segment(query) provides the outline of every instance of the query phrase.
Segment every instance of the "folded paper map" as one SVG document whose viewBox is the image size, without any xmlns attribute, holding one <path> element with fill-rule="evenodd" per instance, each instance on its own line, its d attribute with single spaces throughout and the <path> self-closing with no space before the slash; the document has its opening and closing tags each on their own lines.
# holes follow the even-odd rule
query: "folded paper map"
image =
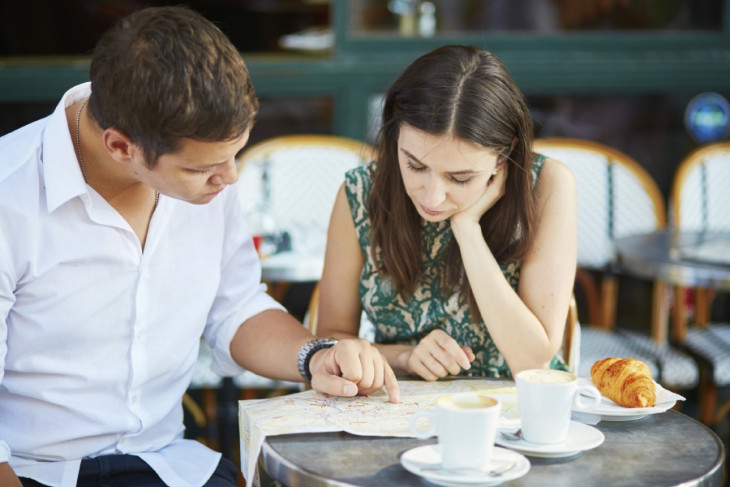
<svg viewBox="0 0 730 487">
<path fill-rule="evenodd" d="M 451 393 L 483 391 L 502 400 L 502 412 L 501 427 L 508 427 L 519 424 L 515 387 L 511 382 L 479 379 L 457 379 L 433 382 L 419 381 L 399 381 L 401 396 L 401 404 L 390 403 L 384 390 L 366 397 L 332 397 L 312 390 L 264 400 L 239 401 L 239 419 L 242 471 L 248 485 L 257 484 L 256 468 L 261 446 L 267 436 L 285 434 L 321 432 L 346 432 L 357 435 L 407 437 L 415 436 L 409 430 L 409 417 L 416 411 L 433 407 L 437 398 L 444 394 Z"/>
</svg>

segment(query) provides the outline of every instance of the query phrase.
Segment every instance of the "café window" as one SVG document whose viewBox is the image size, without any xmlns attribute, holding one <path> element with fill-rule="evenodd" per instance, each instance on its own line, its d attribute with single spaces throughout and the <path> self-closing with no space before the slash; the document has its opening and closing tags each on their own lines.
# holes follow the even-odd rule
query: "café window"
<svg viewBox="0 0 730 487">
<path fill-rule="evenodd" d="M 520 0 L 347 0 L 350 8 L 348 30 L 352 38 L 383 37 L 486 35 L 497 33 L 519 33 L 542 34 L 601 31 L 634 32 L 642 31 L 659 32 L 718 31 L 722 29 L 722 0 Z"/>
</svg>

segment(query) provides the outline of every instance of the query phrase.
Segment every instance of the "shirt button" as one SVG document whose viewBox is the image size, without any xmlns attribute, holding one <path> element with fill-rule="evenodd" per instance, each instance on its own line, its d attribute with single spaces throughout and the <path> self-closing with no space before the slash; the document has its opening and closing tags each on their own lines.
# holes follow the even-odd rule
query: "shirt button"
<svg viewBox="0 0 730 487">
<path fill-rule="evenodd" d="M 138 396 L 136 395 L 132 395 L 130 399 L 132 404 L 136 404 L 138 400 Z"/>
</svg>

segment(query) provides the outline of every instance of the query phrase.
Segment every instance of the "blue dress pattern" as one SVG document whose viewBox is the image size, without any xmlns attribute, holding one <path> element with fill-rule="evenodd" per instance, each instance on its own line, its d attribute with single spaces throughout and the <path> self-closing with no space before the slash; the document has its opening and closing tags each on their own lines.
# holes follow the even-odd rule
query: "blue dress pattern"
<svg viewBox="0 0 730 487">
<path fill-rule="evenodd" d="M 434 329 L 442 328 L 460 344 L 470 346 L 476 357 L 470 370 L 462 371 L 462 375 L 496 378 L 511 378 L 508 365 L 491 338 L 483 321 L 474 324 L 467 301 L 462 298 L 458 289 L 450 294 L 444 294 L 441 283 L 442 276 L 438 272 L 440 258 L 452 238 L 450 221 L 434 222 L 422 221 L 424 274 L 412 297 L 405 299 L 397 293 L 391 278 L 379 276 L 371 256 L 371 227 L 367 205 L 372 183 L 367 166 L 349 170 L 345 179 L 347 196 L 360 246 L 365 262 L 360 278 L 359 291 L 363 309 L 375 329 L 375 342 L 414 345 Z M 516 290 L 519 281 L 521 262 L 507 262 L 500 267 L 509 284 Z M 546 158 L 538 155 L 533 165 L 534 188 Z M 568 370 L 561 357 L 556 355 L 551 362 L 551 368 Z"/>
</svg>

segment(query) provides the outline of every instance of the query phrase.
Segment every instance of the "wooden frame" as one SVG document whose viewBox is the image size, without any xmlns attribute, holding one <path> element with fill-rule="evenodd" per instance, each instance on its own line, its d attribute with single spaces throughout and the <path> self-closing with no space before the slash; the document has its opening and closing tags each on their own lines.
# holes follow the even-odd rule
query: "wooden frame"
<svg viewBox="0 0 730 487">
<path fill-rule="evenodd" d="M 373 147 L 366 143 L 358 140 L 342 136 L 333 135 L 311 134 L 300 134 L 296 135 L 285 135 L 269 138 L 252 145 L 245 149 L 238 158 L 239 162 L 239 171 L 245 163 L 253 161 L 263 160 L 270 154 L 275 151 L 292 147 L 311 146 L 316 146 L 337 148 L 349 151 L 357 154 L 364 160 L 372 160 L 375 154 Z"/>
<path fill-rule="evenodd" d="M 699 166 L 703 165 L 707 159 L 716 154 L 725 153 L 730 153 L 730 142 L 719 142 L 700 147 L 688 154 L 680 163 L 675 173 L 671 188 L 670 199 L 673 220 L 672 223 L 674 229 L 682 230 L 681 211 L 682 194 L 686 187 L 689 175 Z M 687 288 L 682 286 L 673 286 L 673 299 L 674 307 L 672 317 L 673 338 L 681 343 L 685 339 L 687 331 L 687 313 L 685 299 Z M 700 327 L 704 327 L 709 323 L 712 300 L 714 296 L 714 290 L 706 288 L 695 288 L 695 324 Z"/>
</svg>

